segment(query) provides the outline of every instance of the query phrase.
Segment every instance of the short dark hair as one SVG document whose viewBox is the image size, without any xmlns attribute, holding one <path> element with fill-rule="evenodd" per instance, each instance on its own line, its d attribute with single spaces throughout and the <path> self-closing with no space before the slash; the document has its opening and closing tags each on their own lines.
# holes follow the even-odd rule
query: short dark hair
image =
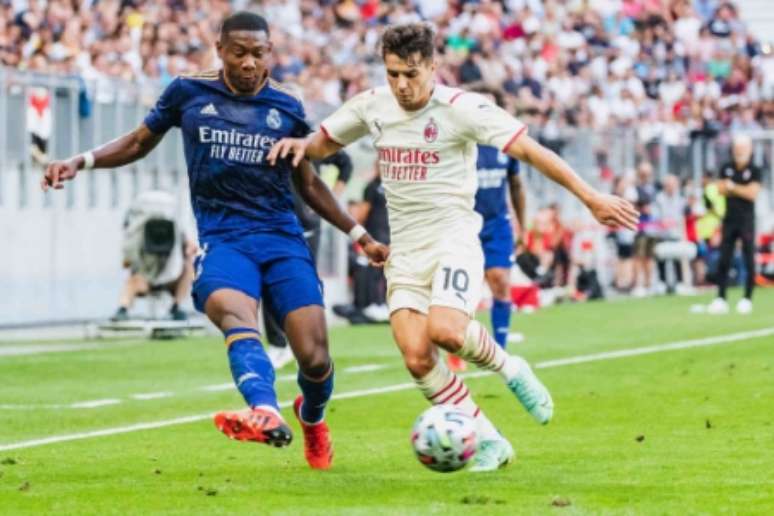
<svg viewBox="0 0 774 516">
<path fill-rule="evenodd" d="M 232 31 L 237 31 L 241 30 L 248 31 L 264 31 L 268 37 L 269 33 L 269 26 L 265 18 L 257 14 L 246 11 L 239 11 L 225 18 L 221 26 L 221 37 Z"/>
<path fill-rule="evenodd" d="M 386 29 L 382 36 L 381 43 L 381 50 L 383 59 L 388 54 L 393 54 L 404 60 L 418 52 L 423 60 L 432 59 L 434 54 L 435 32 L 433 28 L 427 23 L 410 23 L 391 26 Z"/>
<path fill-rule="evenodd" d="M 470 91 L 481 94 L 485 95 L 489 95 L 493 97 L 495 102 L 497 106 L 504 107 L 505 103 L 504 102 L 505 98 L 504 94 L 502 90 L 498 88 L 494 88 L 488 85 L 479 82 L 479 83 L 472 84 L 469 88 Z"/>
</svg>

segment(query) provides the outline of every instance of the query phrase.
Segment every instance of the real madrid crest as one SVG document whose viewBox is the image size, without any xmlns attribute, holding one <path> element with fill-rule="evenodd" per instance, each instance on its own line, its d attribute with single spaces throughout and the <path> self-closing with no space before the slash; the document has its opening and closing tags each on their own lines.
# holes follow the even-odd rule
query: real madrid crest
<svg viewBox="0 0 774 516">
<path fill-rule="evenodd" d="M 751 176 L 751 172 L 750 169 L 745 169 L 742 176 L 744 182 L 749 180 Z"/>
<path fill-rule="evenodd" d="M 428 143 L 432 143 L 437 139 L 439 131 L 438 125 L 436 123 L 433 118 L 430 118 L 427 124 L 424 129 L 424 138 Z"/>
<path fill-rule="evenodd" d="M 266 124 L 272 129 L 276 130 L 280 128 L 282 123 L 280 115 L 277 109 L 271 108 L 268 113 L 266 117 Z"/>
</svg>

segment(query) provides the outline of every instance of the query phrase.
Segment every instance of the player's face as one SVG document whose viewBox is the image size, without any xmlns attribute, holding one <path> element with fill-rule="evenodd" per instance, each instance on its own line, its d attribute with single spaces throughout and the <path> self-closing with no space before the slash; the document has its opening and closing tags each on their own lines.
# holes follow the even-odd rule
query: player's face
<svg viewBox="0 0 774 516">
<path fill-rule="evenodd" d="M 255 94 L 260 87 L 265 75 L 268 60 L 272 47 L 267 35 L 264 31 L 232 31 L 222 36 L 216 44 L 218 54 L 222 61 L 227 84 L 232 89 L 241 94 Z"/>
<path fill-rule="evenodd" d="M 388 82 L 392 92 L 400 106 L 407 111 L 414 111 L 422 108 L 428 101 L 432 92 L 435 66 L 432 60 L 422 60 L 420 53 L 416 53 L 405 60 L 394 54 L 388 54 L 384 57 Z"/>
</svg>

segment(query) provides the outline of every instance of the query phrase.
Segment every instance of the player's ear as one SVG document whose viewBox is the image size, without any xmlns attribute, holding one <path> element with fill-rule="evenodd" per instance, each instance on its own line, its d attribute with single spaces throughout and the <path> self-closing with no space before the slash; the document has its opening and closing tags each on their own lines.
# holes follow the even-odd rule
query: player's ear
<svg viewBox="0 0 774 516">
<path fill-rule="evenodd" d="M 217 39 L 215 43 L 217 54 L 221 61 L 223 61 L 223 51 L 224 47 L 222 41 L 223 36 L 222 36 Z"/>
</svg>

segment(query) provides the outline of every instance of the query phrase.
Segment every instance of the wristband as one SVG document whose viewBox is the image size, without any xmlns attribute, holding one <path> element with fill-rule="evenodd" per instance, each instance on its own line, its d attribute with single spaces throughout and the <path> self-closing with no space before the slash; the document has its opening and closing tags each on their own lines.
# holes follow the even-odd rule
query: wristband
<svg viewBox="0 0 774 516">
<path fill-rule="evenodd" d="M 93 152 L 89 151 L 84 153 L 80 156 L 82 157 L 84 162 L 83 167 L 86 170 L 94 168 L 95 162 L 95 158 Z"/>
<path fill-rule="evenodd" d="M 358 242 L 363 236 L 367 234 L 367 230 L 360 224 L 356 224 L 349 232 L 350 239 L 354 242 Z"/>
</svg>

